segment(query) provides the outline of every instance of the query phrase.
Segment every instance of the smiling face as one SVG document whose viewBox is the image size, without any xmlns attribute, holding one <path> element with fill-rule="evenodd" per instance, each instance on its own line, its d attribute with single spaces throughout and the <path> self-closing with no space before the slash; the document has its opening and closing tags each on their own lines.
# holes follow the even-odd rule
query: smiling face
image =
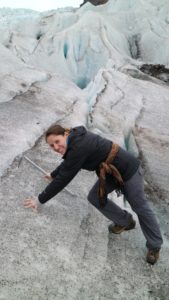
<svg viewBox="0 0 169 300">
<path fill-rule="evenodd" d="M 47 138 L 46 140 L 50 147 L 56 152 L 62 155 L 64 155 L 67 149 L 67 145 L 66 141 L 67 139 L 68 133 L 64 133 L 64 135 L 60 135 L 50 134 Z"/>
</svg>

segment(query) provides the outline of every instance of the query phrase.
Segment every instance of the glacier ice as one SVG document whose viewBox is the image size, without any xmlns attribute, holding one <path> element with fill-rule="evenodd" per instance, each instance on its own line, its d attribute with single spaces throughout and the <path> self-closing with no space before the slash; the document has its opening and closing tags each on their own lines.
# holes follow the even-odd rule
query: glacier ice
<svg viewBox="0 0 169 300">
<path fill-rule="evenodd" d="M 161 6 L 155 1 L 124 1 L 119 1 L 111 0 L 104 5 L 95 7 L 89 3 L 78 9 L 71 11 L 62 11 L 58 10 L 40 13 L 29 12 L 25 15 L 25 9 L 20 16 L 18 11 L 10 10 L 6 17 L 2 17 L 0 21 L 0 42 L 26 63 L 33 65 L 38 68 L 51 72 L 60 73 L 72 80 L 81 88 L 85 88 L 98 72 L 101 67 L 104 67 L 109 59 L 118 60 L 123 64 L 124 60 L 132 61 L 132 58 L 136 58 L 147 63 L 160 63 L 165 65 L 169 65 L 169 41 L 168 37 L 169 33 L 168 12 L 169 5 L 167 0 Z M 1 15 L 3 15 L 3 9 L 1 9 Z"/>
<path fill-rule="evenodd" d="M 1 297 L 5 299 L 48 299 L 125 299 L 167 299 L 169 293 L 168 286 L 168 222 L 169 162 L 168 158 L 169 148 L 169 115 L 168 59 L 169 7 L 168 0 L 110 0 L 103 6 L 94 6 L 88 3 L 78 9 L 68 8 L 39 13 L 31 11 L 0 9 L 0 175 L 1 179 L 0 200 L 1 247 L 0 251 L 1 275 Z M 107 235 L 107 221 L 85 201 L 87 193 L 96 179 L 95 174 L 81 171 L 69 185 L 74 192 L 74 197 L 64 190 L 36 215 L 22 209 L 22 202 L 24 198 L 36 195 L 47 185 L 37 172 L 24 160 L 18 169 L 18 161 L 21 154 L 26 151 L 29 157 L 46 170 L 51 171 L 56 163 L 56 156 L 47 146 L 42 135 L 53 122 L 69 127 L 83 124 L 90 130 L 113 140 L 140 158 L 145 171 L 146 191 L 153 201 L 160 220 L 164 238 L 164 246 L 159 263 L 152 272 L 141 258 L 143 254 L 144 241 L 138 229 L 119 238 Z M 112 194 L 112 200 L 124 207 L 122 198 L 118 199 Z M 166 74 L 160 65 L 166 64 Z M 152 77 L 157 72 L 158 76 Z"/>
<path fill-rule="evenodd" d="M 99 130 L 109 135 L 111 129 L 112 134 L 117 137 L 122 145 L 129 148 L 133 128 L 139 112 L 143 109 L 146 96 L 144 92 L 144 84 L 141 80 L 142 87 L 138 96 L 132 103 L 131 99 L 132 87 L 127 97 L 127 83 L 119 87 L 118 81 L 124 83 L 130 75 L 134 78 L 132 84 L 137 85 L 137 79 L 148 80 L 160 85 L 160 81 L 153 79 L 148 75 L 142 73 L 140 68 L 143 63 L 162 63 L 168 66 L 169 53 L 168 49 L 169 45 L 168 1 L 163 1 L 161 5 L 156 1 L 134 1 L 128 0 L 124 2 L 112 0 L 103 5 L 95 6 L 88 3 L 78 9 L 60 9 L 40 13 L 27 10 L 0 9 L 0 28 L 2 83 L 1 102 L 7 102 L 27 92 L 37 82 L 49 82 L 51 74 L 60 75 L 74 82 L 83 92 L 83 101 L 79 102 L 79 97 L 74 102 L 72 112 L 78 110 L 79 118 L 75 119 L 69 115 L 69 119 L 75 124 L 80 123 L 85 124 L 93 130 Z M 168 78 L 166 74 L 161 74 L 160 78 L 167 82 Z M 105 97 L 104 104 L 100 106 L 100 100 Z M 119 115 L 124 110 L 124 115 Z M 106 91 L 109 90 L 110 96 Z"/>
</svg>

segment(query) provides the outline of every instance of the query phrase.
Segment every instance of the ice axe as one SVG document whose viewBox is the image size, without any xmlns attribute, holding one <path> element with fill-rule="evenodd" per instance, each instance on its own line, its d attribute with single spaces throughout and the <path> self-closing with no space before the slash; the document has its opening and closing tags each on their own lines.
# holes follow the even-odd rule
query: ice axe
<svg viewBox="0 0 169 300">
<path fill-rule="evenodd" d="M 42 173 L 45 175 L 48 175 L 48 172 L 47 172 L 42 168 L 39 166 L 29 158 L 25 155 L 23 155 L 20 160 L 18 164 L 18 169 L 24 157 L 25 159 L 26 160 L 37 169 Z M 77 196 L 76 195 L 72 193 L 69 189 L 65 188 L 66 191 L 73 196 Z M 57 162 L 61 159 L 59 159 L 55 162 Z"/>
<path fill-rule="evenodd" d="M 29 158 L 27 156 L 23 155 L 19 163 L 18 168 L 20 164 L 23 158 L 24 158 L 37 169 L 40 171 L 42 172 L 40 173 L 43 173 L 45 175 L 49 174 L 48 173 L 34 162 Z"/>
</svg>

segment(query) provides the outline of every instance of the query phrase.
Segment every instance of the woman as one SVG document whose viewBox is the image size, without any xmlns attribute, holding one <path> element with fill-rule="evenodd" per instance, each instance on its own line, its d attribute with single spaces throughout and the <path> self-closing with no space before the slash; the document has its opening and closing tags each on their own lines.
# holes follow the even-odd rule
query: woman
<svg viewBox="0 0 169 300">
<path fill-rule="evenodd" d="M 154 264 L 158 259 L 161 246 L 163 242 L 159 227 L 154 214 L 150 208 L 144 194 L 143 175 L 139 160 L 113 142 L 98 135 L 88 131 L 82 126 L 76 127 L 69 130 L 64 128 L 59 125 L 52 125 L 46 133 L 46 141 L 53 150 L 63 156 L 63 162 L 50 174 L 46 176 L 51 182 L 46 188 L 38 197 L 38 199 L 26 199 L 23 206 L 37 210 L 39 203 L 43 204 L 60 192 L 74 177 L 80 169 L 85 169 L 91 171 L 96 171 L 99 178 L 89 193 L 88 198 L 91 204 L 95 206 L 101 213 L 113 222 L 109 227 L 110 232 L 116 234 L 129 230 L 134 229 L 136 223 L 130 213 L 124 210 L 108 199 L 107 195 L 114 190 L 123 193 L 125 197 L 138 217 L 142 231 L 146 239 L 146 245 L 148 249 L 146 259 L 150 264 Z"/>
</svg>

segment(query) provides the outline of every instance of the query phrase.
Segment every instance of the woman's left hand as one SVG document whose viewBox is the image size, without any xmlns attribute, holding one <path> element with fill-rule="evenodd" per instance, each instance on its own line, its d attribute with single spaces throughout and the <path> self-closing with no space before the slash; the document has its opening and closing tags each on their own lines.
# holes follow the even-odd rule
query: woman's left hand
<svg viewBox="0 0 169 300">
<path fill-rule="evenodd" d="M 25 208 L 30 208 L 35 212 L 39 211 L 36 209 L 38 209 L 38 205 L 37 200 L 31 198 L 27 198 L 29 199 L 24 200 L 23 204 Z"/>
<path fill-rule="evenodd" d="M 50 181 L 54 180 L 53 179 L 50 173 L 47 173 L 44 177 L 44 178 L 49 180 Z"/>
</svg>

